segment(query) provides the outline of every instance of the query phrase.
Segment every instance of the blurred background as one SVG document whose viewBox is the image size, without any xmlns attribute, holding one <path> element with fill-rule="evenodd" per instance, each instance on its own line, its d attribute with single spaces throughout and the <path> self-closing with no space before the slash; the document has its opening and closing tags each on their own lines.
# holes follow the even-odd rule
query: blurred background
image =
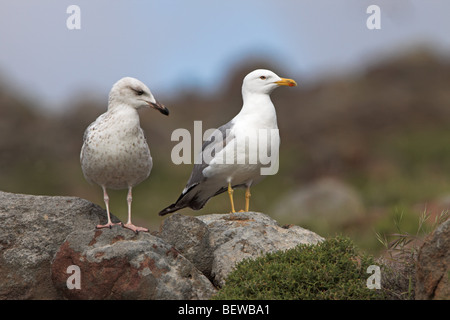
<svg viewBox="0 0 450 320">
<path fill-rule="evenodd" d="M 17 193 L 82 197 L 104 207 L 101 188 L 85 181 L 78 161 L 84 129 L 106 110 L 108 93 L 112 85 L 123 76 L 136 77 L 148 85 L 157 99 L 171 110 L 168 118 L 152 110 L 141 110 L 141 122 L 151 149 L 154 165 L 150 178 L 135 188 L 133 200 L 134 223 L 156 230 L 163 220 L 157 213 L 177 199 L 189 177 L 193 165 L 174 165 L 169 156 L 176 143 L 169 140 L 174 129 L 183 128 L 193 131 L 194 120 L 203 120 L 203 130 L 217 127 L 230 120 L 242 108 L 241 87 L 243 76 L 257 68 L 269 68 L 279 75 L 297 80 L 299 87 L 278 89 L 271 95 L 277 110 L 281 138 L 280 171 L 252 188 L 251 210 L 264 212 L 282 224 L 297 224 L 323 235 L 345 234 L 362 248 L 375 253 L 383 249 L 374 234 L 396 232 L 394 220 L 403 213 L 403 229 L 414 234 L 423 211 L 435 216 L 450 206 L 450 32 L 450 2 L 442 0 L 353 1 L 231 0 L 219 3 L 208 1 L 100 1 L 16 1 L 0 1 L 0 190 Z M 181 214 L 192 215 L 229 212 L 227 194 L 214 197 L 201 211 L 181 210 Z M 126 220 L 126 190 L 110 192 L 112 214 Z M 66 27 L 67 9 L 72 3 L 80 7 L 81 30 L 70 30 Z M 381 30 L 368 30 L 367 6 L 377 4 L 381 10 Z M 244 207 L 244 190 L 234 192 L 237 208 Z"/>
</svg>

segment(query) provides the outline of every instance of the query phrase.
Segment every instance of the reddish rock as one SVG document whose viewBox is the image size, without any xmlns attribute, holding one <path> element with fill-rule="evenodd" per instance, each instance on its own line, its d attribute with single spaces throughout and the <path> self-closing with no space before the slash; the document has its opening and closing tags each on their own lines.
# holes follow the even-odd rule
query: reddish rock
<svg viewBox="0 0 450 320">
<path fill-rule="evenodd" d="M 416 275 L 416 299 L 425 299 L 448 300 L 450 299 L 450 219 L 438 227 L 425 241 L 419 252 Z"/>
<path fill-rule="evenodd" d="M 67 236 L 74 230 L 94 230 L 96 225 L 106 221 L 106 211 L 100 207 L 86 200 L 74 197 L 63 197 L 41 196 L 7 193 L 0 190 L 0 299 L 60 299 L 61 297 L 53 287 L 50 277 L 50 265 L 56 251 Z M 113 222 L 119 222 L 117 218 L 113 216 Z"/>
<path fill-rule="evenodd" d="M 125 229 L 118 228 L 81 232 L 75 232 L 69 235 L 56 254 L 51 268 L 52 280 L 56 289 L 67 299 L 207 299 L 216 291 L 210 281 L 196 269 L 194 265 L 172 247 L 159 238 L 147 233 L 136 234 Z M 72 273 L 67 273 L 67 268 L 72 265 L 78 266 L 80 270 L 80 289 L 68 289 L 67 282 Z"/>
</svg>

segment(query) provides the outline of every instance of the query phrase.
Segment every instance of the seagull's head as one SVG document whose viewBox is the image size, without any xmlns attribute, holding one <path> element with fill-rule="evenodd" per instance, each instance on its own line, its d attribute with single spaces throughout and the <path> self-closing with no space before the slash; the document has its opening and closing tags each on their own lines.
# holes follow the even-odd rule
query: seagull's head
<svg viewBox="0 0 450 320">
<path fill-rule="evenodd" d="M 294 80 L 280 77 L 272 71 L 263 69 L 258 69 L 253 71 L 246 76 L 243 81 L 242 92 L 243 94 L 247 93 L 258 93 L 269 94 L 276 88 L 280 86 L 297 86 L 297 84 Z"/>
<path fill-rule="evenodd" d="M 119 104 L 123 104 L 138 109 L 145 107 L 151 107 L 159 111 L 165 115 L 169 115 L 169 110 L 162 104 L 157 101 L 152 94 L 149 88 L 145 84 L 138 80 L 134 78 L 128 77 L 124 77 L 115 83 L 112 88 L 109 95 L 109 104 L 110 106 Z"/>
</svg>

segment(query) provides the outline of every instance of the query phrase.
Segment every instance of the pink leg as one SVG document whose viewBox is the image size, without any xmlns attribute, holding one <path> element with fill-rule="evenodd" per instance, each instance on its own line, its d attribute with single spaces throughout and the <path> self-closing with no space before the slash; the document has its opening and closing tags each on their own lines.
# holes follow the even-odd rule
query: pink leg
<svg viewBox="0 0 450 320">
<path fill-rule="evenodd" d="M 112 228 L 113 225 L 118 225 L 122 223 L 113 223 L 111 222 L 109 206 L 109 197 L 107 193 L 106 188 L 105 186 L 102 186 L 104 198 L 105 206 L 106 204 L 107 216 L 107 220 L 108 218 L 107 224 L 103 225 L 97 225 L 96 227 L 97 229 L 106 228 Z"/>
<path fill-rule="evenodd" d="M 128 207 L 128 220 L 127 222 L 123 227 L 127 228 L 137 233 L 140 231 L 146 232 L 150 231 L 146 228 L 140 227 L 135 226 L 131 221 L 131 212 L 132 194 L 132 188 L 130 185 L 127 197 Z"/>
</svg>

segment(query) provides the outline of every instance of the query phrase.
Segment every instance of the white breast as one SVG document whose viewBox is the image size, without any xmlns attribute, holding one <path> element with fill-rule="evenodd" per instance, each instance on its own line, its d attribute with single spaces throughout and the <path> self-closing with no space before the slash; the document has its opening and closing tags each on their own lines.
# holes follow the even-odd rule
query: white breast
<svg viewBox="0 0 450 320">
<path fill-rule="evenodd" d="M 118 189 L 126 188 L 130 186 L 134 186 L 146 179 L 149 175 L 152 167 L 152 160 L 148 146 L 143 132 L 139 123 L 139 117 L 136 110 L 129 108 L 125 108 L 121 110 L 109 111 L 102 115 L 92 124 L 88 128 L 85 135 L 85 139 L 81 153 L 81 163 L 83 172 L 87 180 L 109 188 Z"/>
</svg>

